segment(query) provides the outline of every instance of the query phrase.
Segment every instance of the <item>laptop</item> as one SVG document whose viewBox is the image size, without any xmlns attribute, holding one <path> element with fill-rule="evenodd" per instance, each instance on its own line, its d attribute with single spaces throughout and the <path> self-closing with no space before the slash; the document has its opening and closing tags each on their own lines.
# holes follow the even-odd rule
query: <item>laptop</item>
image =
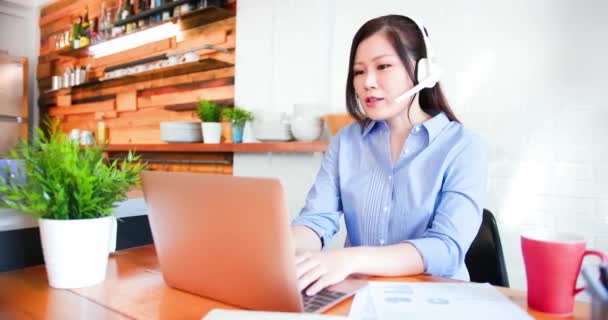
<svg viewBox="0 0 608 320">
<path fill-rule="evenodd" d="M 148 216 L 161 271 L 165 282 L 171 287 L 243 308 L 264 311 L 301 312 L 320 313 L 353 294 L 368 283 L 361 279 L 349 279 L 330 287 L 311 297 L 304 295 L 298 290 L 294 249 L 284 191 L 279 180 L 270 178 L 255 178 L 193 173 L 147 171 L 142 173 L 144 195 L 149 211 Z"/>
</svg>

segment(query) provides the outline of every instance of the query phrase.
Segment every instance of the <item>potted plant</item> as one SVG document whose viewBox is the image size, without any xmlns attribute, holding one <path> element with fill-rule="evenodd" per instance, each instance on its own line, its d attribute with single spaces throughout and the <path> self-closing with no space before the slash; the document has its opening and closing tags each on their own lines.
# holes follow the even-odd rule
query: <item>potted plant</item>
<svg viewBox="0 0 608 320">
<path fill-rule="evenodd" d="M 221 106 L 211 101 L 205 100 L 201 100 L 197 109 L 197 113 L 198 117 L 202 120 L 201 126 L 203 137 L 204 143 L 213 143 L 215 144 L 220 143 L 221 131 Z"/>
<path fill-rule="evenodd" d="M 246 121 L 250 121 L 253 120 L 253 114 L 250 112 L 242 109 L 236 108 L 225 108 L 222 112 L 222 116 L 226 119 L 230 120 L 232 127 L 233 139 L 233 143 L 238 143 L 242 142 L 244 125 L 245 125 Z"/>
<path fill-rule="evenodd" d="M 42 247 L 50 286 L 56 288 L 78 288 L 97 284 L 105 279 L 108 256 L 108 242 L 110 237 L 113 211 L 117 201 L 126 199 L 126 193 L 133 184 L 139 184 L 139 174 L 145 167 L 130 151 L 126 160 L 107 162 L 103 155 L 105 145 L 80 146 L 77 141 L 71 141 L 59 130 L 59 121 L 49 123 L 50 132 L 47 137 L 40 128 L 36 129 L 35 137 L 29 142 L 22 141 L 17 147 L 10 152 L 10 157 L 22 160 L 24 171 L 20 175 L 25 178 L 16 181 L 7 175 L 0 179 L 0 207 L 11 208 L 38 218 Z"/>
</svg>

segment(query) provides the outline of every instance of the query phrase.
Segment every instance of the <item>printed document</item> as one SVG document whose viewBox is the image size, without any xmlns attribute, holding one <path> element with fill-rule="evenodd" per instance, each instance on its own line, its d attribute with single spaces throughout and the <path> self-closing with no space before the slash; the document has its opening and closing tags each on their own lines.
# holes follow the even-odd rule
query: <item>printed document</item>
<svg viewBox="0 0 608 320">
<path fill-rule="evenodd" d="M 495 288 L 489 284 L 467 283 L 389 282 L 369 282 L 369 286 L 359 291 L 355 297 L 348 318 L 356 320 L 372 320 L 381 319 L 385 320 L 400 319 L 473 319 L 491 320 L 533 319 L 523 310 L 512 302 Z"/>
</svg>

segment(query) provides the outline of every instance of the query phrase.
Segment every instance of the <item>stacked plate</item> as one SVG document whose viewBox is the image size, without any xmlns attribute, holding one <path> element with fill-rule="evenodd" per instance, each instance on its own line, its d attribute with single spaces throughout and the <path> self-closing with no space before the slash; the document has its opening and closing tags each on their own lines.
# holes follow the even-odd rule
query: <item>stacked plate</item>
<svg viewBox="0 0 608 320">
<path fill-rule="evenodd" d="M 167 142 L 184 143 L 197 142 L 202 141 L 202 133 L 201 129 L 200 122 L 190 121 L 164 121 L 160 123 L 160 130 L 161 140 Z"/>
<path fill-rule="evenodd" d="M 293 139 L 291 134 L 290 125 L 287 121 L 286 116 L 284 113 L 265 111 L 267 112 L 256 112 L 254 121 L 253 122 L 253 131 L 257 140 L 264 141 L 289 141 Z"/>
</svg>

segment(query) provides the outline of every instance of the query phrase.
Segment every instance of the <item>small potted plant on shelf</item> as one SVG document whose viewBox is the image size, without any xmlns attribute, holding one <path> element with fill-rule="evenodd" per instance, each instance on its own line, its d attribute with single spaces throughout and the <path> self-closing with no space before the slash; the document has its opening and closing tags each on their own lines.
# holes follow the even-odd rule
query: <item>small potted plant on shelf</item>
<svg viewBox="0 0 608 320">
<path fill-rule="evenodd" d="M 238 143 L 242 142 L 244 125 L 248 121 L 253 120 L 253 114 L 250 112 L 242 109 L 236 108 L 225 108 L 222 112 L 222 116 L 226 119 L 230 120 L 232 128 L 233 138 L 233 143 Z"/>
<path fill-rule="evenodd" d="M 204 143 L 215 144 L 220 143 L 221 133 L 221 106 L 214 102 L 206 100 L 201 100 L 197 109 L 197 114 L 201 121 L 202 120 L 201 126 L 203 138 Z"/>
<path fill-rule="evenodd" d="M 105 278 L 109 252 L 108 247 L 114 210 L 116 202 L 127 198 L 126 193 L 133 184 L 139 184 L 139 174 L 146 166 L 129 151 L 127 158 L 120 162 L 115 161 L 109 162 L 102 156 L 106 145 L 96 145 L 81 147 L 77 141 L 72 141 L 60 130 L 58 121 L 48 122 L 50 130 L 48 137 L 39 127 L 30 142 L 21 141 L 19 145 L 10 152 L 10 157 L 23 160 L 23 171 L 18 174 L 17 180 L 8 175 L 0 176 L 0 207 L 11 208 L 38 218 L 41 241 L 48 279 L 50 286 L 56 288 L 76 288 L 89 286 L 102 282 Z"/>
</svg>

